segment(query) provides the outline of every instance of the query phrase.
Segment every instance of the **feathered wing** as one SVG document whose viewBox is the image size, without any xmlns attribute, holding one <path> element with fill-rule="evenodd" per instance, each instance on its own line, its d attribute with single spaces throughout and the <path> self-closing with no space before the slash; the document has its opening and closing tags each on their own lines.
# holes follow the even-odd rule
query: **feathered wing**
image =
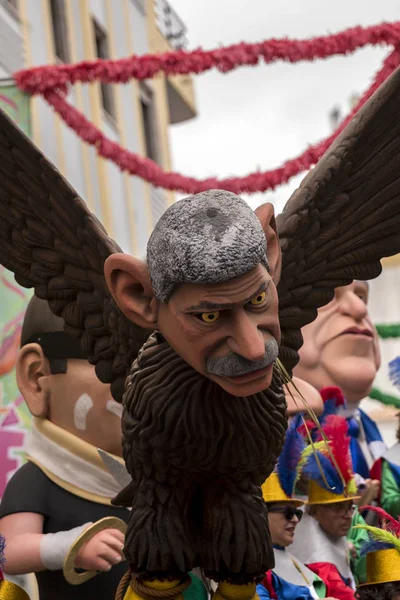
<svg viewBox="0 0 400 600">
<path fill-rule="evenodd" d="M 318 308 L 331 301 L 336 287 L 350 284 L 355 279 L 363 280 L 377 277 L 381 271 L 380 259 L 400 252 L 400 70 L 397 70 L 379 89 L 357 114 L 314 168 L 310 171 L 276 220 L 282 251 L 282 271 L 278 287 L 282 336 L 280 359 L 290 372 L 298 362 L 298 350 L 302 344 L 301 328 L 315 319 Z"/>
<path fill-rule="evenodd" d="M 104 262 L 110 254 L 121 251 L 118 245 L 109 237 L 101 224 L 58 171 L 6 115 L 0 109 L 0 263 L 13 272 L 18 283 L 25 287 L 33 287 L 37 296 L 48 301 L 52 311 L 64 319 L 66 332 L 80 338 L 90 362 L 96 366 L 97 375 L 101 381 L 112 384 L 112 392 L 115 399 L 121 400 L 125 377 L 132 362 L 149 333 L 133 325 L 119 310 L 108 291 L 103 272 Z"/>
</svg>

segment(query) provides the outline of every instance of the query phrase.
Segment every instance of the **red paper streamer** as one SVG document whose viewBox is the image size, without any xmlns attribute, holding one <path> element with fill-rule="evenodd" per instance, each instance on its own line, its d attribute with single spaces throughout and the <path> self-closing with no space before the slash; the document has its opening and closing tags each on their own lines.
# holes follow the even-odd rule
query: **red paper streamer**
<svg viewBox="0 0 400 600">
<path fill-rule="evenodd" d="M 177 51 L 154 55 L 133 56 L 117 60 L 106 60 L 84 61 L 74 64 L 66 64 L 36 67 L 19 71 L 14 76 L 18 86 L 29 94 L 42 94 L 46 91 L 65 88 L 68 84 L 79 82 L 88 83 L 99 81 L 106 83 L 125 83 L 133 78 L 139 80 L 151 78 L 162 72 L 166 75 L 199 74 L 214 68 L 224 73 L 241 66 L 256 66 L 260 60 L 266 63 L 271 63 L 279 60 L 289 62 L 310 61 L 335 55 L 346 55 L 367 45 L 386 45 L 395 46 L 400 44 L 400 21 L 362 28 L 357 27 L 346 30 L 337 34 L 305 40 L 273 39 L 257 43 L 242 43 L 207 51 L 199 49 L 191 51 Z"/>
<path fill-rule="evenodd" d="M 157 187 L 191 194 L 215 188 L 228 190 L 237 193 L 255 193 L 273 189 L 314 165 L 360 108 L 400 63 L 400 22 L 362 28 L 356 27 L 337 34 L 305 40 L 270 40 L 254 44 L 243 43 L 210 51 L 196 50 L 190 52 L 180 51 L 156 55 L 133 56 L 118 60 L 85 61 L 75 64 L 37 67 L 20 71 L 13 76 L 20 89 L 32 95 L 41 94 L 60 116 L 66 124 L 76 132 L 78 136 L 89 144 L 95 146 L 99 155 L 112 161 L 122 170 L 139 177 Z M 348 116 L 331 136 L 308 148 L 298 157 L 288 160 L 280 167 L 273 170 L 253 173 L 246 176 L 222 179 L 214 178 L 199 179 L 185 176 L 175 172 L 167 172 L 151 160 L 130 151 L 108 138 L 80 112 L 66 101 L 64 96 L 70 84 L 80 82 L 126 83 L 132 78 L 141 80 L 152 77 L 163 71 L 165 75 L 200 73 L 215 68 L 225 73 L 243 65 L 257 65 L 260 60 L 269 63 L 280 60 L 294 62 L 347 54 L 366 45 L 376 45 L 380 44 L 392 45 L 394 49 L 384 62 L 383 67 L 376 75 L 372 84 Z"/>
</svg>

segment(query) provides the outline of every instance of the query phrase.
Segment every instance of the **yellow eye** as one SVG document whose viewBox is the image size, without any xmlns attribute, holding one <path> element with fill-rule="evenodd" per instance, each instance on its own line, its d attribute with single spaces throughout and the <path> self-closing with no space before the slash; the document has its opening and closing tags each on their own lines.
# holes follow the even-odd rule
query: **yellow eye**
<svg viewBox="0 0 400 600">
<path fill-rule="evenodd" d="M 251 305 L 259 305 L 263 303 L 266 297 L 266 293 L 267 292 L 263 291 L 252 299 L 250 302 Z"/>
<path fill-rule="evenodd" d="M 212 311 L 214 312 L 202 313 L 201 312 L 200 317 L 204 322 L 208 323 L 212 323 L 216 321 L 219 317 L 219 311 Z"/>
</svg>

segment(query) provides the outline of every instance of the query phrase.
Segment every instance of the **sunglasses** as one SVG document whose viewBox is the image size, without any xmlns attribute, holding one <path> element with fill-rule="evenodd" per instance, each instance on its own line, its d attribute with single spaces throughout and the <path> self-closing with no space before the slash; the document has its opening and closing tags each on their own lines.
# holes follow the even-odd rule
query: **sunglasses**
<svg viewBox="0 0 400 600">
<path fill-rule="evenodd" d="M 287 520 L 290 521 L 295 517 L 297 518 L 299 522 L 300 522 L 303 516 L 303 512 L 301 509 L 287 506 L 289 507 L 272 507 L 267 509 L 271 513 L 282 513 Z"/>
</svg>

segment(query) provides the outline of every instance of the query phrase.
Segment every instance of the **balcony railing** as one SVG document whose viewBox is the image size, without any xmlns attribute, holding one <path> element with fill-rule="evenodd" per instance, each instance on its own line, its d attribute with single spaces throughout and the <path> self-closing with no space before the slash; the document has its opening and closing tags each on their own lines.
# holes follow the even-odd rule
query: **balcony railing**
<svg viewBox="0 0 400 600">
<path fill-rule="evenodd" d="M 156 19 L 157 25 L 161 33 L 167 40 L 172 48 L 176 50 L 187 48 L 188 40 L 186 36 L 187 28 L 183 22 L 167 0 L 156 0 L 155 4 L 156 12 Z"/>
</svg>

